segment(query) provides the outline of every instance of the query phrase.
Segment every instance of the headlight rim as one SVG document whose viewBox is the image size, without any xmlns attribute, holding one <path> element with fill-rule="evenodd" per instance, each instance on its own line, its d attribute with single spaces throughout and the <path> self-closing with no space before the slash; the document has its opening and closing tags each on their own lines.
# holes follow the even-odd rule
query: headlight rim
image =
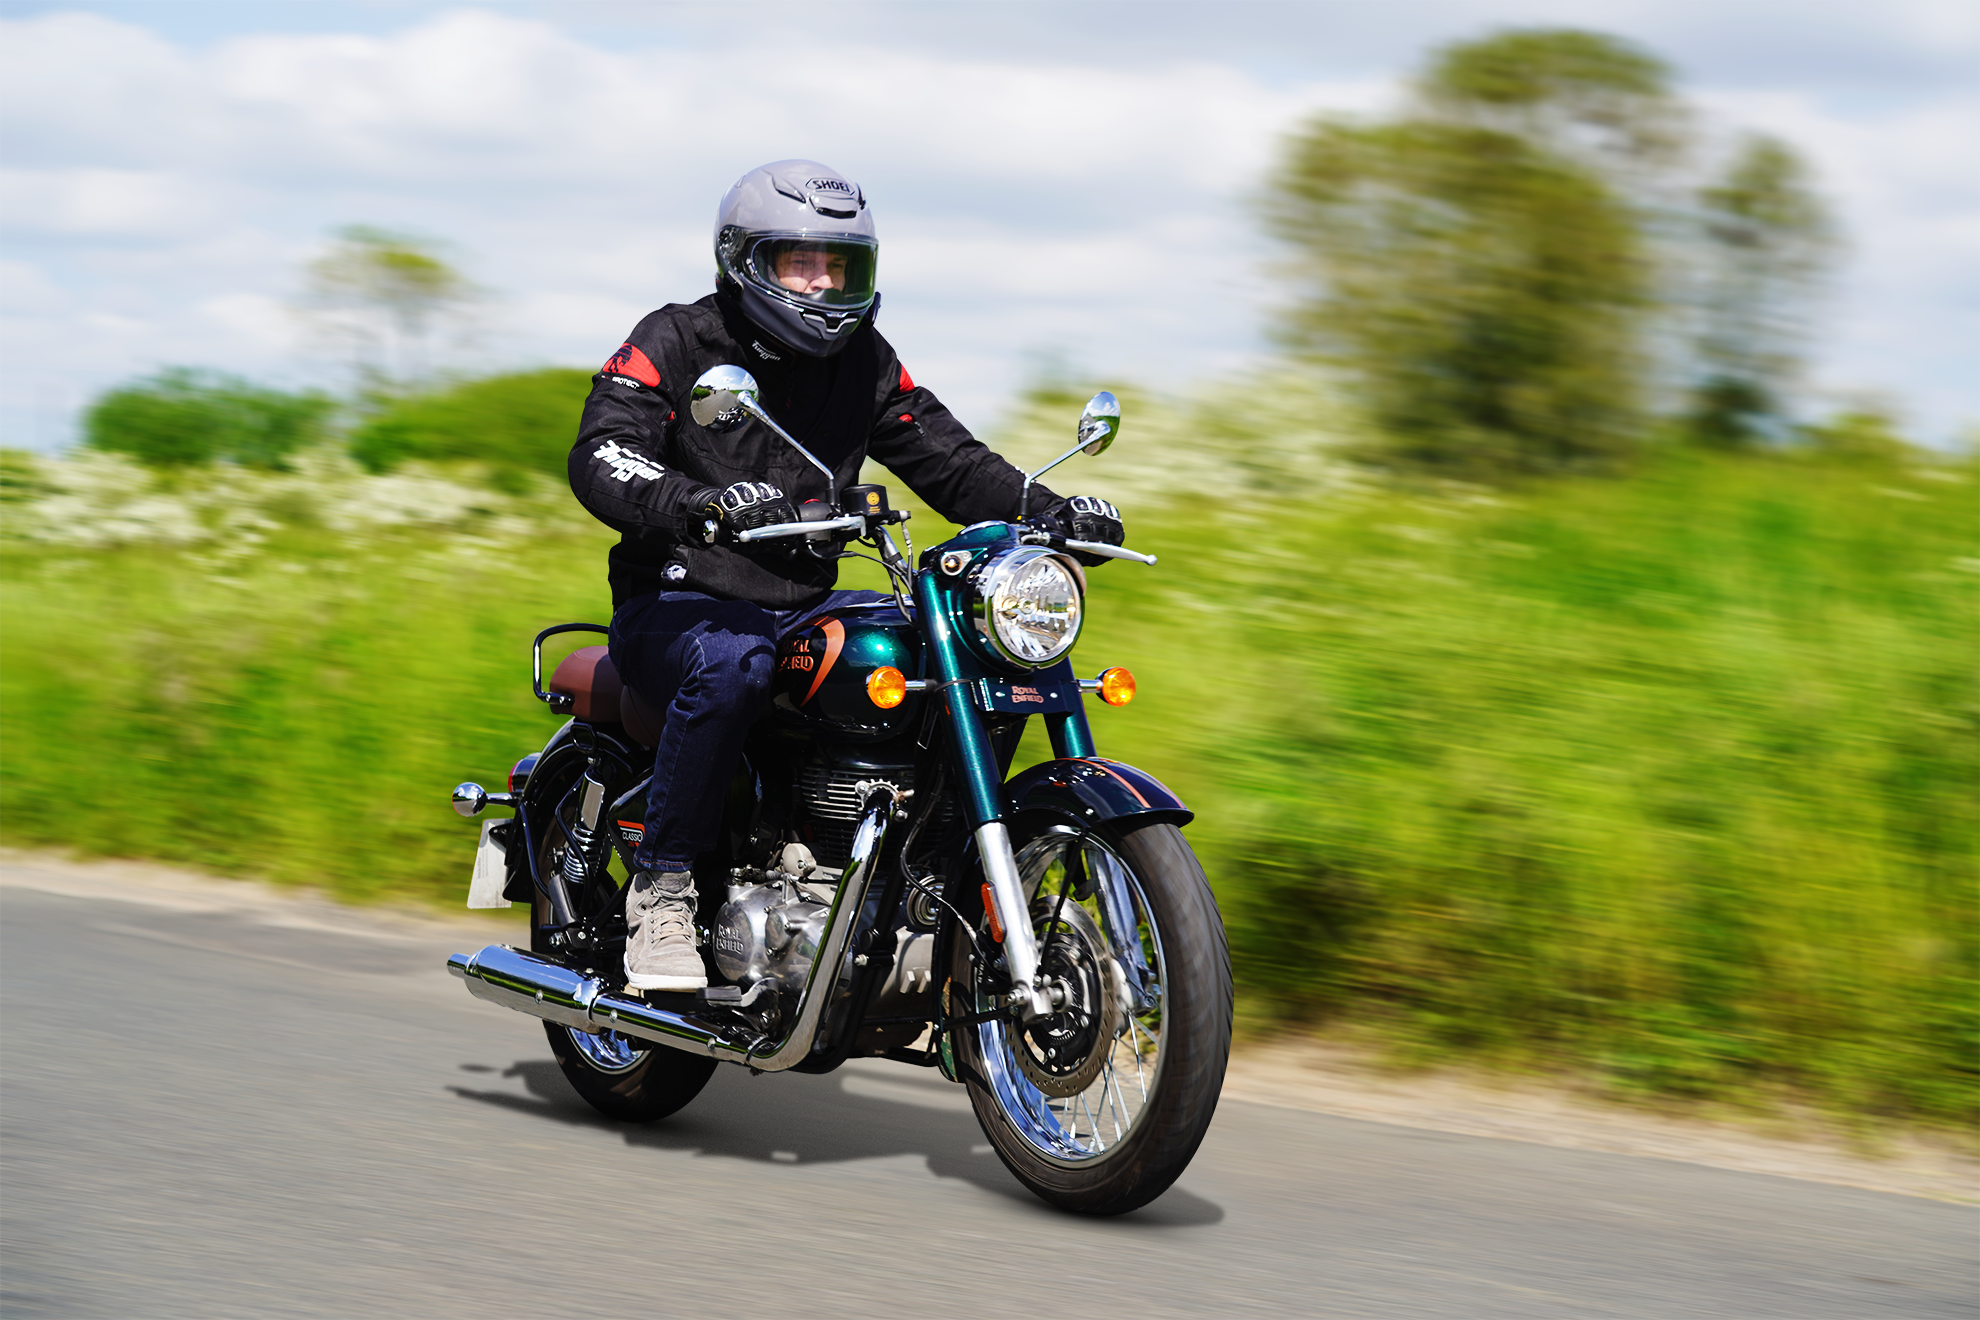
<svg viewBox="0 0 1980 1320">
<path fill-rule="evenodd" d="M 1044 669 L 1063 661 L 1076 644 L 1084 623 L 1085 575 L 1080 565 L 1067 554 L 1041 546 L 1016 546 L 988 555 L 968 578 L 967 612 L 980 649 L 1000 665 L 1027 672 Z M 1039 559 L 1050 559 L 1066 573 L 1076 605 L 1077 616 L 1064 642 L 1046 658 L 1034 660 L 1011 653 L 998 632 L 989 607 L 994 592 L 987 589 L 998 576 L 1016 571 Z"/>
</svg>

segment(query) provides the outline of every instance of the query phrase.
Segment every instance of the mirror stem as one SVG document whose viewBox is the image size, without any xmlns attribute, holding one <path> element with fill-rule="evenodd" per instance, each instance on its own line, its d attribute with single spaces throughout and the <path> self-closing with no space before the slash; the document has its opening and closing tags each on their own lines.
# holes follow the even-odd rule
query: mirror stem
<svg viewBox="0 0 1980 1320">
<path fill-rule="evenodd" d="M 1026 474 L 1021 493 L 1019 516 L 1020 521 L 1027 515 L 1029 490 L 1035 478 L 1052 469 L 1083 450 L 1090 441 L 1082 441 L 1055 459 L 1030 473 Z"/>
<path fill-rule="evenodd" d="M 776 423 L 753 397 L 739 394 L 735 397 L 740 407 L 761 422 L 793 448 L 825 476 L 828 483 L 828 500 L 834 511 L 838 510 L 836 478 L 834 472 Z"/>
</svg>

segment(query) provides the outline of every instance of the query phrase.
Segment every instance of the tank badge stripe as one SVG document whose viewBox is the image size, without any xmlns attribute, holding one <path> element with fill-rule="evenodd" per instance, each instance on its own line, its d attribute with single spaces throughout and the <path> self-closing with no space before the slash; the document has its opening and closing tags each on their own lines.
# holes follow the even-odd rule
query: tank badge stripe
<svg viewBox="0 0 1980 1320">
<path fill-rule="evenodd" d="M 845 638 L 845 627 L 837 618 L 828 617 L 817 620 L 814 625 L 822 630 L 826 637 L 826 650 L 809 690 L 798 704 L 807 704 L 817 692 L 841 653 Z"/>
</svg>

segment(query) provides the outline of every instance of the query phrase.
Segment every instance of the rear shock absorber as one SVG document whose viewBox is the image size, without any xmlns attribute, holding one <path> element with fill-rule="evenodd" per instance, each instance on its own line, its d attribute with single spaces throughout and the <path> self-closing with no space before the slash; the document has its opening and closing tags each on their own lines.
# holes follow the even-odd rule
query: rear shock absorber
<svg viewBox="0 0 1980 1320">
<path fill-rule="evenodd" d="M 580 795 L 577 818 L 571 825 L 572 842 L 563 855 L 561 865 L 567 888 L 573 894 L 582 893 L 587 878 L 603 872 L 605 860 L 599 853 L 597 826 L 604 799 L 604 787 L 588 769 L 577 787 Z"/>
</svg>

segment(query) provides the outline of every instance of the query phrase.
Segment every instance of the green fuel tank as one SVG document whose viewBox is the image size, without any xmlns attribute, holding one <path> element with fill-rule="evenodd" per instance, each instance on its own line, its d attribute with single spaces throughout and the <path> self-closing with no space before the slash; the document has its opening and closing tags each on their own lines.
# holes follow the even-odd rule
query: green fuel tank
<svg viewBox="0 0 1980 1320">
<path fill-rule="evenodd" d="M 772 685 L 773 716 L 782 723 L 801 725 L 849 741 L 879 741 L 895 737 L 909 729 L 920 711 L 921 694 L 911 694 L 890 710 L 877 706 L 868 692 L 868 680 L 876 670 L 889 665 L 910 679 L 920 676 L 920 638 L 893 604 L 858 607 L 820 615 L 791 632 L 779 645 Z"/>
</svg>

